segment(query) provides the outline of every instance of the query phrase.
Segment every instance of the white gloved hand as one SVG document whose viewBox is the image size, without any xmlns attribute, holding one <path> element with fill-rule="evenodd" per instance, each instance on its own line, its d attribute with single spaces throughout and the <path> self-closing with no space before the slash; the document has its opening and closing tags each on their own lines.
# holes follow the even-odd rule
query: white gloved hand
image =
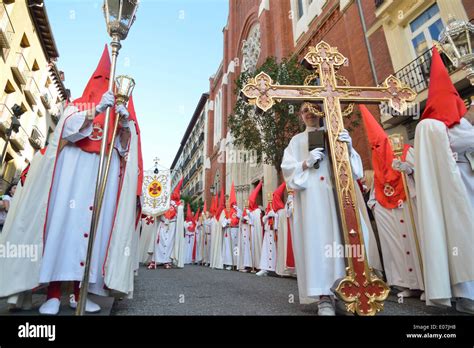
<svg viewBox="0 0 474 348">
<path fill-rule="evenodd" d="M 267 215 L 268 218 L 275 217 L 276 216 L 274 212 L 272 210 L 268 212 Z"/>
<path fill-rule="evenodd" d="M 121 126 L 126 128 L 126 127 L 130 126 L 128 124 L 129 113 L 127 109 L 123 104 L 120 104 L 115 107 L 115 111 L 120 117 L 120 122 Z"/>
<path fill-rule="evenodd" d="M 288 200 L 287 200 L 286 204 L 286 208 L 287 216 L 290 217 L 292 216 L 293 210 L 293 201 L 292 196 L 291 196 L 290 195 Z M 290 198 L 291 197 L 291 199 Z"/>
<path fill-rule="evenodd" d="M 324 159 L 325 155 L 323 151 L 325 149 L 321 148 L 316 148 L 310 152 L 310 156 L 309 157 L 306 161 L 306 166 L 307 164 L 308 168 L 312 168 L 316 162 L 320 161 Z"/>
<path fill-rule="evenodd" d="M 347 143 L 349 152 L 353 151 L 352 150 L 352 140 L 350 136 L 348 131 L 344 129 L 339 135 L 338 138 L 339 141 Z"/>
<path fill-rule="evenodd" d="M 413 173 L 413 170 L 411 166 L 406 162 L 402 162 L 401 160 L 395 159 L 394 159 L 392 163 L 392 168 L 397 171 L 401 172 L 405 172 L 408 176 L 409 175 Z"/>
<path fill-rule="evenodd" d="M 112 107 L 114 105 L 115 101 L 115 97 L 113 93 L 114 92 L 108 91 L 103 94 L 103 95 L 100 102 L 96 107 L 96 113 L 99 114 L 104 112 L 108 107 Z"/>
</svg>

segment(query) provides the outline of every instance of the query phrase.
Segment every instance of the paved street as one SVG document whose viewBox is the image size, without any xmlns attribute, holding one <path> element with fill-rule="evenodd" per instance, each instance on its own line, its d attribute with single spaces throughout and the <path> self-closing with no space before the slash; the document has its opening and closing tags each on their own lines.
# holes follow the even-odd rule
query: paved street
<svg viewBox="0 0 474 348">
<path fill-rule="evenodd" d="M 112 310 L 112 315 L 315 315 L 318 308 L 314 305 L 299 305 L 296 279 L 275 277 L 258 277 L 253 274 L 221 270 L 212 270 L 206 267 L 186 265 L 184 269 L 177 269 L 165 270 L 161 268 L 154 270 L 148 270 L 142 267 L 136 280 L 136 288 L 134 298 L 116 301 Z M 459 315 L 454 309 L 444 309 L 428 307 L 418 299 L 405 299 L 404 304 L 398 304 L 396 296 L 390 296 L 381 315 Z M 289 301 L 294 297 L 294 301 Z"/>
</svg>

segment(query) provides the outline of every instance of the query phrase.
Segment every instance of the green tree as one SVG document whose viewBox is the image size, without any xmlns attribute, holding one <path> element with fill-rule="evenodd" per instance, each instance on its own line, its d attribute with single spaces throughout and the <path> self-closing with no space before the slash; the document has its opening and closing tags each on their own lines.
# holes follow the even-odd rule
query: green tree
<svg viewBox="0 0 474 348">
<path fill-rule="evenodd" d="M 274 166 L 281 179 L 281 166 L 284 150 L 293 136 L 303 130 L 303 125 L 297 115 L 299 108 L 299 103 L 278 103 L 268 112 L 254 111 L 255 107 L 245 102 L 242 98 L 238 98 L 232 114 L 229 119 L 228 123 L 236 146 L 257 153 L 259 162 Z M 235 93 L 239 95 L 242 88 L 250 78 L 262 71 L 268 74 L 274 82 L 283 85 L 302 85 L 307 77 L 311 72 L 298 63 L 295 58 L 287 59 L 277 62 L 276 57 L 269 57 L 252 75 L 247 72 L 241 73 L 237 80 Z"/>
</svg>

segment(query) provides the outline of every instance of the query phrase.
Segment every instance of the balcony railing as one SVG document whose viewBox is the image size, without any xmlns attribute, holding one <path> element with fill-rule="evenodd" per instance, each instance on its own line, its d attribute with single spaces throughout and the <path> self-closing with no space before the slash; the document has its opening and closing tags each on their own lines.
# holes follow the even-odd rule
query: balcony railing
<svg viewBox="0 0 474 348">
<path fill-rule="evenodd" d="M 4 3 L 0 4 L 0 48 L 9 49 L 11 40 L 14 33 L 14 31 L 12 23 L 7 12 Z"/>
<path fill-rule="evenodd" d="M 20 129 L 21 130 L 17 133 L 12 132 L 12 134 L 10 138 L 10 142 L 13 148 L 17 151 L 21 151 L 25 149 L 27 139 L 26 141 L 26 139 L 24 130 Z"/>
<path fill-rule="evenodd" d="M 199 142 L 200 145 L 204 140 L 204 132 L 200 134 L 198 142 Z"/>
<path fill-rule="evenodd" d="M 41 95 L 41 99 L 45 108 L 50 109 L 52 106 L 53 98 L 51 93 L 49 89 L 45 88 L 42 92 Z"/>
<path fill-rule="evenodd" d="M 29 67 L 23 53 L 19 52 L 17 52 L 15 57 L 14 58 L 13 63 L 11 69 L 15 77 L 17 78 L 21 85 L 25 85 L 27 81 L 29 71 L 30 71 Z"/>
<path fill-rule="evenodd" d="M 25 95 L 29 100 L 32 105 L 36 105 L 36 100 L 37 100 L 40 93 L 40 91 L 36 82 L 33 76 L 29 76 L 27 79 L 26 86 L 25 84 L 24 91 Z"/>
<path fill-rule="evenodd" d="M 428 88 L 429 82 L 431 62 L 432 60 L 432 48 L 424 52 L 414 60 L 396 72 L 395 71 L 395 76 L 408 86 L 418 93 Z M 442 58 L 450 74 L 456 70 L 449 59 L 442 53 Z"/>
<path fill-rule="evenodd" d="M 11 124 L 11 119 L 13 115 L 12 111 L 4 104 L 0 104 L 0 132 L 4 135 L 5 135 L 8 128 L 10 128 Z"/>
<path fill-rule="evenodd" d="M 33 126 L 33 128 L 31 134 L 29 138 L 30 143 L 34 148 L 38 150 L 44 147 L 44 137 L 40 130 L 39 130 L 37 126 Z"/>
</svg>

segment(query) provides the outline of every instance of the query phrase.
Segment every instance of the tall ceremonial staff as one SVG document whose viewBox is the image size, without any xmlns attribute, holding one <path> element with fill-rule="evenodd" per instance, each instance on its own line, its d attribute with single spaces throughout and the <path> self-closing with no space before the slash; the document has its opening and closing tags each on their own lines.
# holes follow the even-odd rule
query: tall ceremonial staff
<svg viewBox="0 0 474 348">
<path fill-rule="evenodd" d="M 103 198 L 103 194 L 100 193 L 105 189 L 107 178 L 106 174 L 108 170 L 105 166 L 109 125 L 111 109 L 107 108 L 105 116 L 102 142 L 101 143 L 100 158 L 97 177 L 89 238 L 88 246 L 83 278 L 80 291 L 80 295 L 76 313 L 76 315 L 84 315 L 86 301 L 88 290 L 90 270 L 90 265 L 94 241 L 98 225 Z M 111 45 L 112 49 L 112 59 L 108 90 L 113 91 L 117 58 L 121 45 L 120 41 L 125 39 L 136 17 L 135 15 L 138 8 L 139 0 L 105 0 L 103 8 L 108 32 L 112 39 Z M 118 114 L 115 121 L 115 129 L 118 122 Z M 110 146 L 113 147 L 113 141 Z M 108 163 L 110 166 L 110 159 Z"/>
<path fill-rule="evenodd" d="M 420 245 L 414 216 L 413 208 L 413 204 L 411 198 L 409 189 L 407 183 L 406 174 L 403 170 L 400 174 L 401 174 L 404 190 L 407 200 L 408 208 L 413 232 L 418 256 L 418 260 L 422 276 L 422 280 L 424 283 L 424 272 Z M 394 134 L 388 137 L 391 144 L 393 152 L 397 159 L 401 161 L 401 156 L 403 152 L 404 146 L 404 137 L 400 134 Z"/>
</svg>

